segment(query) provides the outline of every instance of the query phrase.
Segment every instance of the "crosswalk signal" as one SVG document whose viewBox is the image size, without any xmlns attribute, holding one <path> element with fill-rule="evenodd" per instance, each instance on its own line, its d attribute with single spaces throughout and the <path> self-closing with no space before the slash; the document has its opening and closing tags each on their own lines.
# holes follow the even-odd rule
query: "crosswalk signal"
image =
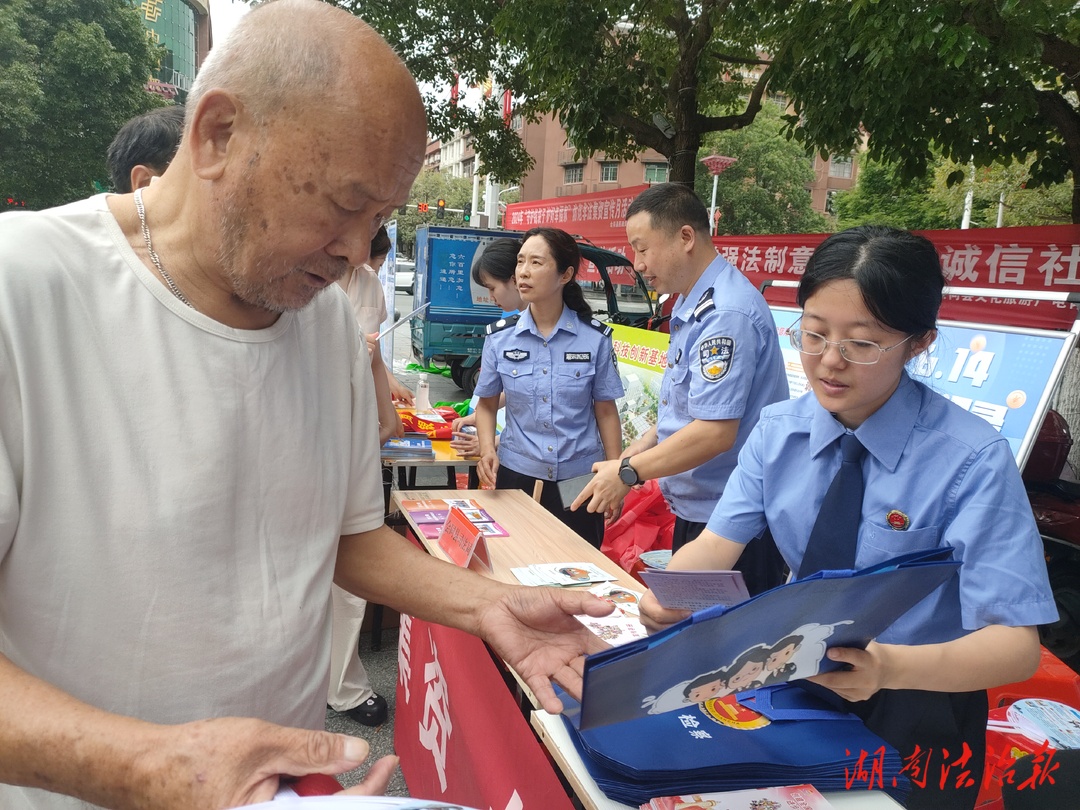
<svg viewBox="0 0 1080 810">
<path fill-rule="evenodd" d="M 463 205 L 463 220 L 467 225 L 471 219 L 472 206 L 471 202 L 465 202 Z"/>
<path fill-rule="evenodd" d="M 445 217 L 445 212 L 446 204 L 444 199 L 439 199 L 437 202 L 437 207 L 436 218 L 441 219 Z"/>
<path fill-rule="evenodd" d="M 429 209 L 429 204 L 425 202 L 421 202 L 417 204 L 417 209 L 419 213 L 424 214 L 428 213 Z"/>
</svg>

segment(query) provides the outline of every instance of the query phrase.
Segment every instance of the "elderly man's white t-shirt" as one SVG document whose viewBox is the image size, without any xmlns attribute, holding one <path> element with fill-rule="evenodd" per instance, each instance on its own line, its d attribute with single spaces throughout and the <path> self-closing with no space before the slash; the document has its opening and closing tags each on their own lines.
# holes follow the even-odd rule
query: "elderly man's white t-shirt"
<svg viewBox="0 0 1080 810">
<path fill-rule="evenodd" d="M 370 369 L 346 297 L 333 290 L 264 330 L 233 330 L 184 305 L 136 258 L 101 196 L 49 211 L 0 215 L 0 652 L 27 671 L 100 708 L 165 724 L 222 716 L 251 716 L 299 727 L 323 728 L 330 639 L 329 593 L 339 535 L 375 529 L 383 522 L 377 430 Z M 81 807 L 52 794 L 0 786 L 0 808 Z"/>
</svg>

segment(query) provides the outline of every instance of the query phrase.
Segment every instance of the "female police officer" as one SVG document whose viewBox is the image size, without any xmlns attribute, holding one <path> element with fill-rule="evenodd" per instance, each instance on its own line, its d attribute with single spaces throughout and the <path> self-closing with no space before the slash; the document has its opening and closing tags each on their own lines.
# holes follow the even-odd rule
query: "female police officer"
<svg viewBox="0 0 1080 810">
<path fill-rule="evenodd" d="M 768 525 L 789 567 L 801 577 L 826 568 L 864 568 L 905 552 L 951 545 L 962 564 L 958 574 L 908 611 L 865 649 L 832 648 L 827 656 L 848 666 L 811 679 L 836 692 L 867 725 L 913 763 L 932 755 L 934 775 L 910 795 L 908 808 L 972 808 L 977 797 L 984 756 L 988 688 L 1025 679 L 1033 673 L 1040 657 L 1036 626 L 1057 619 L 1038 533 L 1009 444 L 991 425 L 910 378 L 904 364 L 932 344 L 944 280 L 936 249 L 926 238 L 890 228 L 865 225 L 827 238 L 808 261 L 797 295 L 803 317 L 790 333 L 813 392 L 798 399 L 768 406 L 740 454 L 738 464 L 703 534 L 672 557 L 672 569 L 725 569 L 737 559 L 744 544 Z M 661 609 L 649 593 L 642 599 L 642 619 L 654 629 L 686 614 Z M 831 497 L 844 465 L 855 475 Z M 938 779 L 939 766 L 954 770 L 948 779 Z M 850 521 L 839 518 L 850 507 Z"/>
<path fill-rule="evenodd" d="M 478 385 L 477 426 L 481 457 L 477 467 L 481 481 L 502 488 L 520 488 L 531 492 L 537 480 L 544 482 L 540 503 L 595 547 L 600 547 L 604 515 L 565 509 L 554 482 L 590 473 L 593 462 L 617 458 L 621 450 L 621 426 L 615 400 L 623 394 L 608 327 L 595 320 L 575 278 L 581 258 L 574 238 L 559 229 L 537 228 L 525 233 L 514 272 L 518 291 L 527 308 L 520 315 L 501 320 L 487 330 Z M 506 391 L 506 427 L 495 450 L 495 414 L 500 393 Z"/>
</svg>

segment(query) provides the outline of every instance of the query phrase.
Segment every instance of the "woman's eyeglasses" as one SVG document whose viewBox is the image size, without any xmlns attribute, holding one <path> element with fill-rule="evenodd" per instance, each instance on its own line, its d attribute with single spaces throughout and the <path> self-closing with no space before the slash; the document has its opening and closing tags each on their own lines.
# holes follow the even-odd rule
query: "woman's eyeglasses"
<svg viewBox="0 0 1080 810">
<path fill-rule="evenodd" d="M 846 339 L 838 341 L 830 341 L 820 334 L 799 328 L 791 328 L 788 333 L 792 347 L 804 354 L 814 356 L 821 356 L 830 344 L 837 346 L 842 357 L 847 361 L 855 364 L 870 365 L 878 363 L 883 354 L 904 344 L 914 336 L 910 335 L 892 346 L 883 347 L 873 341 L 853 339 Z"/>
</svg>

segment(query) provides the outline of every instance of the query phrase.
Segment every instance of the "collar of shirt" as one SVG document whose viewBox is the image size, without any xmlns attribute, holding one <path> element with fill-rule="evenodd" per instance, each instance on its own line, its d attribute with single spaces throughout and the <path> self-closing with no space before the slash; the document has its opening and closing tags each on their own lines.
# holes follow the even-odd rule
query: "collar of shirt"
<svg viewBox="0 0 1080 810">
<path fill-rule="evenodd" d="M 531 314 L 531 308 L 527 307 L 522 310 L 518 321 L 514 328 L 514 333 L 530 332 L 542 340 L 550 340 L 560 330 L 567 331 L 572 334 L 576 334 L 578 322 L 574 312 L 564 303 L 563 309 L 555 329 L 550 336 L 545 338 L 540 332 Z"/>
<path fill-rule="evenodd" d="M 875 459 L 891 472 L 895 471 L 918 417 L 921 398 L 917 387 L 905 371 L 897 388 L 885 404 L 856 429 L 855 434 L 860 442 Z M 838 439 L 847 429 L 824 408 L 819 406 L 815 409 L 810 429 L 809 448 L 811 457 L 815 458 Z"/>
<path fill-rule="evenodd" d="M 687 294 L 679 298 L 673 308 L 670 320 L 685 323 L 690 320 L 702 296 L 711 287 L 716 288 L 718 278 L 728 270 L 737 271 L 730 263 L 718 254 L 704 271 Z"/>
</svg>

